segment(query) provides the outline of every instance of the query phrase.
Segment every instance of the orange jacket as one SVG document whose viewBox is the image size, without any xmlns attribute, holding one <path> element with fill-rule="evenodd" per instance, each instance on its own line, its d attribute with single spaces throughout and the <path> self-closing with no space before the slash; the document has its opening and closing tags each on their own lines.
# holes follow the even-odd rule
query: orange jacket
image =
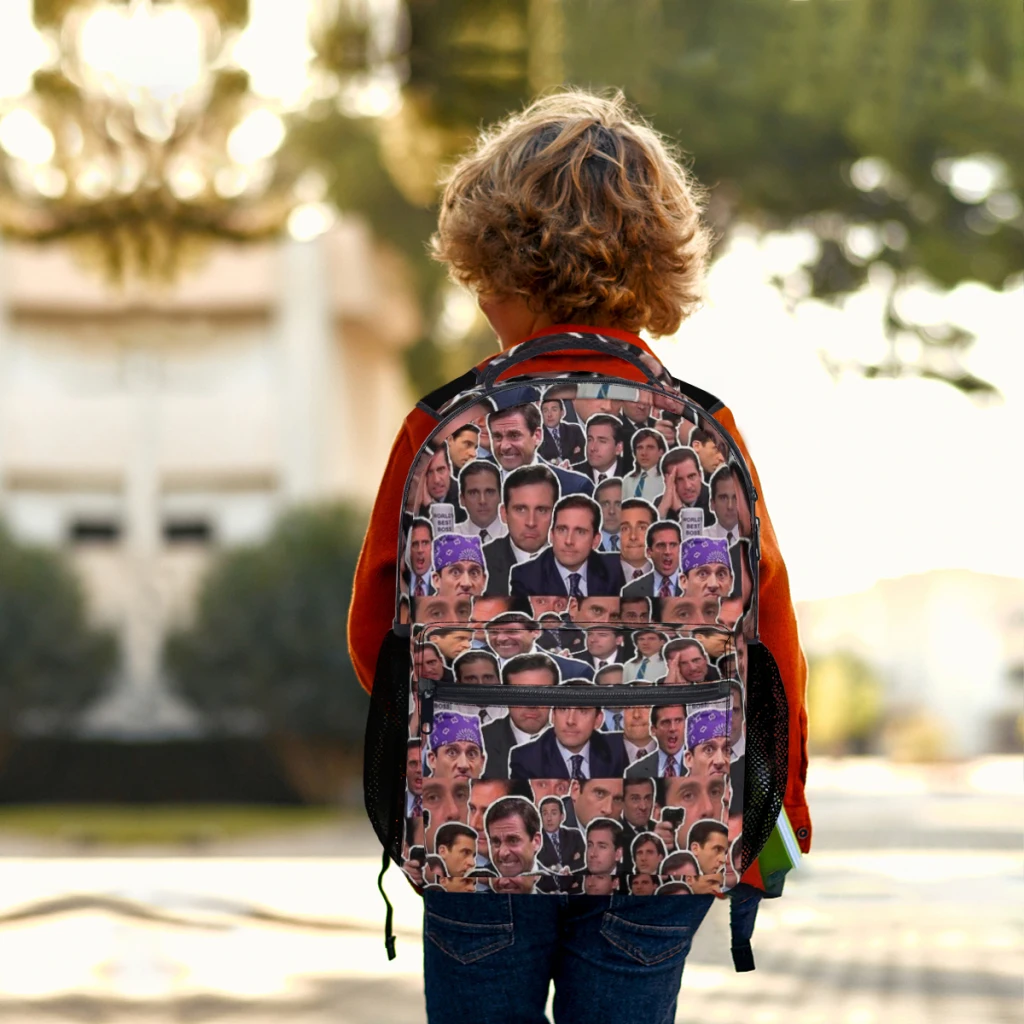
<svg viewBox="0 0 1024 1024">
<path fill-rule="evenodd" d="M 348 644 L 353 665 L 364 689 L 371 691 L 378 650 L 392 625 L 398 579 L 397 557 L 402 503 L 406 481 L 416 455 L 437 423 L 427 412 L 413 408 L 394 442 L 373 509 L 355 573 L 348 622 Z M 764 500 L 762 484 L 729 408 L 722 408 L 712 415 L 736 441 L 746 460 L 758 495 L 755 514 L 760 518 L 759 634 L 776 659 L 787 693 L 790 723 L 790 757 L 785 807 L 803 853 L 810 850 L 811 824 L 804 791 L 807 767 L 806 663 L 799 641 L 796 618 L 790 594 L 788 575 Z M 597 354 L 581 354 L 573 358 L 583 370 L 630 378 L 632 367 Z M 517 374 L 565 368 L 565 356 L 539 356 L 517 365 Z M 637 335 L 601 327 L 601 333 L 622 338 L 650 353 L 650 349 Z M 560 324 L 537 335 L 587 329 Z"/>
</svg>

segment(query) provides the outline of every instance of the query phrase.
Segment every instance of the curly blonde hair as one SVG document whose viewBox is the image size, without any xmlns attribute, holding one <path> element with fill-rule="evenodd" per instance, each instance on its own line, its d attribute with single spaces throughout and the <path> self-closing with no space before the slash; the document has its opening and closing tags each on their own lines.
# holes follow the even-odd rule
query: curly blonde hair
<svg viewBox="0 0 1024 1024">
<path fill-rule="evenodd" d="M 433 258 L 448 264 L 452 279 L 486 296 L 521 296 L 557 323 L 602 324 L 636 331 L 644 327 L 655 336 L 671 334 L 698 305 L 712 235 L 701 220 L 705 192 L 686 172 L 670 144 L 629 109 L 620 91 L 605 98 L 574 89 L 548 95 L 482 134 L 475 149 L 458 161 L 446 179 L 437 231 L 431 240 Z"/>
</svg>

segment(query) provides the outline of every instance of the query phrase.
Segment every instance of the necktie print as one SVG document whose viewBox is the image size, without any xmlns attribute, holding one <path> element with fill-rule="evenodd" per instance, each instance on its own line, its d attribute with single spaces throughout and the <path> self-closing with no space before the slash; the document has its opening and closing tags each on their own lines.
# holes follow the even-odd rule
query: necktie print
<svg viewBox="0 0 1024 1024">
<path fill-rule="evenodd" d="M 571 778 L 577 781 L 586 781 L 586 777 L 583 773 L 582 769 L 583 761 L 583 756 L 579 754 L 573 754 L 570 759 L 571 763 Z"/>
</svg>

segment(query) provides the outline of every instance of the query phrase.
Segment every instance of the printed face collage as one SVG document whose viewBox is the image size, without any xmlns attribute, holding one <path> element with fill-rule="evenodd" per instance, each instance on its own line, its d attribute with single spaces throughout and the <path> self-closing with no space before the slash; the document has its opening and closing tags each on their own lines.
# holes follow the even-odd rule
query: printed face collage
<svg viewBox="0 0 1024 1024">
<path fill-rule="evenodd" d="M 411 624 L 412 642 L 403 868 L 415 886 L 456 892 L 689 894 L 721 892 L 737 883 L 743 799 L 747 641 L 752 630 L 752 513 L 742 471 L 720 427 L 675 391 L 533 376 L 529 386 L 503 388 L 460 409 L 426 448 L 413 470 L 403 519 L 400 620 Z M 537 687 L 572 687 L 546 703 Z"/>
</svg>

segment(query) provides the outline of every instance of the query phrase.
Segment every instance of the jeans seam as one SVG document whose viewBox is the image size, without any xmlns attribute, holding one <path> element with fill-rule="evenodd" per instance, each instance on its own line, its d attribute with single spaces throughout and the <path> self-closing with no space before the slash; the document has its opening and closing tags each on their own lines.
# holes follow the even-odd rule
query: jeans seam
<svg viewBox="0 0 1024 1024">
<path fill-rule="evenodd" d="M 601 935 L 610 943 L 645 966 L 655 966 L 675 956 L 685 948 L 685 941 L 681 942 L 667 950 L 657 957 L 650 958 L 643 956 L 637 947 L 617 941 L 614 937 L 602 929 Z"/>
<path fill-rule="evenodd" d="M 468 955 L 460 955 L 447 947 L 432 934 L 428 932 L 427 937 L 435 946 L 445 954 L 463 965 L 467 965 L 501 950 L 506 949 L 514 945 L 514 934 L 506 942 L 504 937 L 492 942 L 488 945 L 474 950 Z"/>
</svg>

